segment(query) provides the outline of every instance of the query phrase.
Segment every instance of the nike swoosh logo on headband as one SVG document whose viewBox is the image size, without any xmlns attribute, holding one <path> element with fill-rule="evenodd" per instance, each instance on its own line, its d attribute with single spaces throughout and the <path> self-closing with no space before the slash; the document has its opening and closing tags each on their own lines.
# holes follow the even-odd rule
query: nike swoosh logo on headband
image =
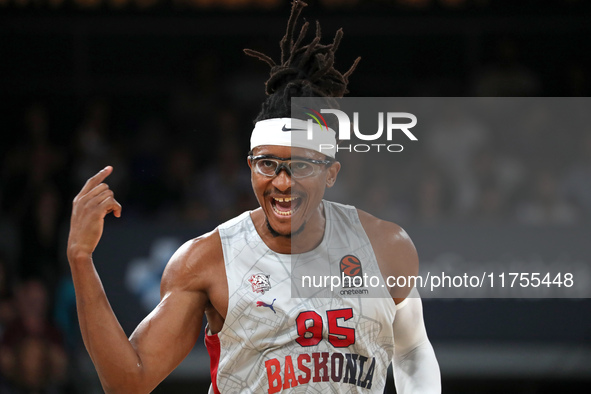
<svg viewBox="0 0 591 394">
<path fill-rule="evenodd" d="M 290 131 L 294 130 L 292 131 L 306 131 L 306 129 L 300 129 L 290 128 L 286 128 L 286 124 L 284 124 L 281 130 L 284 132 Z"/>
</svg>

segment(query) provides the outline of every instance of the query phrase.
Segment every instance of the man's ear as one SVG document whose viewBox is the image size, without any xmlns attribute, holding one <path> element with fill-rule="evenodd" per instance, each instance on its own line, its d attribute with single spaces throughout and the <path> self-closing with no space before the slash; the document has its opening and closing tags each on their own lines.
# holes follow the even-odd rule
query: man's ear
<svg viewBox="0 0 591 394">
<path fill-rule="evenodd" d="M 341 166 L 340 162 L 336 161 L 328 168 L 326 180 L 326 187 L 330 188 L 331 187 L 333 186 L 336 181 L 338 173 L 340 170 Z"/>
</svg>

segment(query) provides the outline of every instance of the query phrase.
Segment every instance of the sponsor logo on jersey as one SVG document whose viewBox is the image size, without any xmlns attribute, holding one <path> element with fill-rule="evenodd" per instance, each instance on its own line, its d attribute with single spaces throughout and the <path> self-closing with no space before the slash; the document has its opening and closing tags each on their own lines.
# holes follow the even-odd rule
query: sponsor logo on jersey
<svg viewBox="0 0 591 394">
<path fill-rule="evenodd" d="M 270 304 L 268 304 L 262 301 L 257 301 L 256 304 L 257 307 L 266 307 L 270 308 L 276 315 L 276 312 L 273 306 L 274 303 L 276 299 L 273 299 L 273 302 Z"/>
<path fill-rule="evenodd" d="M 251 283 L 253 292 L 263 294 L 271 289 L 270 279 L 270 275 L 262 273 L 255 273 L 247 280 Z"/>
<path fill-rule="evenodd" d="M 359 287 L 363 287 L 363 277 L 362 266 L 360 260 L 355 256 L 351 255 L 347 255 L 342 258 L 340 262 L 340 266 L 341 276 L 343 280 L 342 287 L 344 288 Z"/>
</svg>

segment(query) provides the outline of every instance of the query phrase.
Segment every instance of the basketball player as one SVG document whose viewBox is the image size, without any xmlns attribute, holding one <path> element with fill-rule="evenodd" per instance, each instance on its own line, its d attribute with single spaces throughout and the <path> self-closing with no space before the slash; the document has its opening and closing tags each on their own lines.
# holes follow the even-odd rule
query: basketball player
<svg viewBox="0 0 591 394">
<path fill-rule="evenodd" d="M 291 142 L 303 122 L 290 117 L 290 97 L 295 96 L 339 97 L 345 94 L 349 76 L 357 63 L 344 75 L 333 68 L 334 55 L 342 35 L 340 30 L 331 45 L 321 45 L 319 27 L 315 39 L 307 46 L 301 46 L 308 24 L 304 24 L 297 39 L 293 40 L 296 20 L 306 3 L 295 1 L 286 34 L 281 43 L 282 53 L 280 65 L 264 54 L 248 50 L 248 54 L 261 58 L 272 66 L 271 77 L 267 83 L 268 97 L 257 119 L 251 138 L 251 151 L 248 157 L 253 189 L 260 206 L 221 225 L 212 232 L 187 242 L 172 257 L 162 277 L 160 303 L 140 324 L 128 340 L 111 309 L 94 266 L 92 255 L 102 235 L 104 217 L 111 212 L 120 218 L 122 209 L 104 180 L 114 171 L 110 165 L 88 180 L 74 201 L 68 245 L 68 256 L 75 284 L 78 314 L 84 341 L 106 393 L 149 393 L 189 354 L 199 336 L 203 317 L 207 317 L 206 345 L 210 354 L 212 381 L 210 393 L 264 393 L 291 392 L 380 393 L 384 390 L 388 365 L 393 362 L 397 391 L 406 394 L 439 393 L 441 389 L 438 364 L 424 327 L 421 300 L 408 289 L 395 289 L 399 293 L 390 293 L 384 288 L 373 289 L 372 298 L 346 297 L 337 292 L 331 297 L 291 297 L 292 257 L 307 267 L 349 264 L 371 275 L 389 276 L 416 275 L 418 271 L 417 253 L 407 234 L 395 224 L 383 221 L 352 207 L 323 200 L 324 190 L 335 183 L 340 167 L 332 152 L 319 152 L 313 142 L 296 147 Z"/>
</svg>

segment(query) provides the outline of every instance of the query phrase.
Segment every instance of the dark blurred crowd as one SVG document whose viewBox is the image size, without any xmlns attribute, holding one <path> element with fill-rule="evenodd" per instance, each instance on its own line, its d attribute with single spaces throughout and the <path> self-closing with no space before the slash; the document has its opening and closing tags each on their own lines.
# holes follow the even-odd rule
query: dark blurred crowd
<svg viewBox="0 0 591 394">
<path fill-rule="evenodd" d="M 171 223 L 184 222 L 213 226 L 258 205 L 252 192 L 246 158 L 252 121 L 262 101 L 265 75 L 242 68 L 232 75 L 220 75 L 216 56 L 200 60 L 191 81 L 184 86 L 173 87 L 165 100 L 142 111 L 125 112 L 127 98 L 98 96 L 85 99 L 74 113 L 56 106 L 49 97 L 29 99 L 13 117 L 6 132 L 9 143 L 1 145 L 0 206 L 0 267 L 0 393 L 48 393 L 77 392 L 68 376 L 75 375 L 76 367 L 71 361 L 81 345 L 76 319 L 72 287 L 65 258 L 65 239 L 71 201 L 86 179 L 108 164 L 115 168 L 108 182 L 122 206 L 125 219 L 152 220 Z M 533 109 L 522 117 L 523 122 L 508 139 L 483 124 L 457 116 L 451 107 L 446 121 L 431 129 L 415 160 L 397 168 L 364 169 L 360 156 L 347 156 L 345 175 L 334 191 L 346 191 L 357 205 L 401 224 L 478 223 L 570 226 L 589 223 L 591 216 L 591 131 L 589 127 L 562 134 L 544 127 L 546 112 Z M 499 57 L 475 72 L 468 93 L 481 96 L 545 96 L 545 85 L 534 69 L 519 63 L 510 43 L 499 48 Z M 564 80 L 565 95 L 588 95 L 589 80 L 582 67 L 574 63 Z M 396 181 L 364 186 L 367 173 Z M 69 116 L 70 124 L 59 118 Z"/>
</svg>

